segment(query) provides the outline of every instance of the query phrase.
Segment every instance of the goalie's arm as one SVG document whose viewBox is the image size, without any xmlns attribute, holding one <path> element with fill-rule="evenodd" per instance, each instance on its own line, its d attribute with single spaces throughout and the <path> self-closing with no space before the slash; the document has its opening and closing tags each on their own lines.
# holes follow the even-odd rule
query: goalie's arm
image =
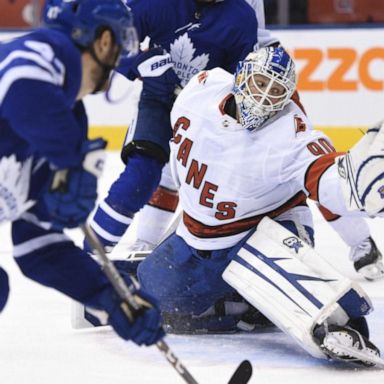
<svg viewBox="0 0 384 384">
<path fill-rule="evenodd" d="M 335 158 L 345 155 L 342 153 L 334 152 L 320 157 L 311 163 L 306 172 L 305 177 L 305 187 L 307 195 L 310 199 L 318 202 L 328 210 L 335 214 L 342 215 L 346 214 L 347 210 L 338 179 L 337 172 L 337 168 L 335 164 Z"/>
</svg>

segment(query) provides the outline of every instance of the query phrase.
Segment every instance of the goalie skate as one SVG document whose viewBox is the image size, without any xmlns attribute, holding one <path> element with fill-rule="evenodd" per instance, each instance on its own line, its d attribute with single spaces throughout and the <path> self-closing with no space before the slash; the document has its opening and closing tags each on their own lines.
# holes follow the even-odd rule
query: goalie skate
<svg viewBox="0 0 384 384">
<path fill-rule="evenodd" d="M 370 367 L 376 366 L 384 369 L 384 360 L 380 358 L 380 351 L 374 344 L 356 330 L 347 326 L 329 325 L 330 326 L 322 325 L 315 329 L 314 334 L 315 340 L 318 342 L 321 349 L 330 359 L 343 361 L 363 366 Z"/>
<path fill-rule="evenodd" d="M 127 261 L 133 263 L 140 263 L 152 252 L 155 247 L 155 245 L 146 241 L 139 239 L 137 239 L 134 243 L 129 246 L 122 244 L 116 247 L 113 251 L 112 255 L 111 255 L 114 260 L 121 260 Z"/>
<path fill-rule="evenodd" d="M 153 250 L 155 247 L 155 245 L 146 241 L 139 239 L 137 239 L 132 245 L 132 246 L 127 249 L 126 252 L 126 260 L 133 262 L 140 262 L 144 260 Z"/>
</svg>

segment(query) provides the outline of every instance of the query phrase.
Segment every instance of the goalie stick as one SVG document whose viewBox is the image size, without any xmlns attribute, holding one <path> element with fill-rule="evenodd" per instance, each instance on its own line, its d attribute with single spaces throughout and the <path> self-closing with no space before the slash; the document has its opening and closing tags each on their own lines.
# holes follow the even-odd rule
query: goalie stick
<svg viewBox="0 0 384 384">
<path fill-rule="evenodd" d="M 103 271 L 116 291 L 120 298 L 124 300 L 130 308 L 127 308 L 127 316 L 133 320 L 134 314 L 139 314 L 143 309 L 140 304 L 133 295 L 118 271 L 112 262 L 107 256 L 102 245 L 93 231 L 88 225 L 84 224 L 81 228 L 86 238 L 93 249 Z M 169 346 L 164 340 L 161 340 L 156 343 L 156 346 L 166 359 L 183 379 L 188 384 L 199 384 L 180 360 L 174 353 Z M 252 374 L 252 367 L 249 361 L 244 360 L 238 367 L 227 384 L 247 384 Z"/>
</svg>

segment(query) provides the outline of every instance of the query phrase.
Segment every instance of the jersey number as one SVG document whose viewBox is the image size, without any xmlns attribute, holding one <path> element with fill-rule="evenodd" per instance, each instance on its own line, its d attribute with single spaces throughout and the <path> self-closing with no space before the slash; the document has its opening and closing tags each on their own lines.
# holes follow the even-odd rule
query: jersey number
<svg viewBox="0 0 384 384">
<path fill-rule="evenodd" d="M 307 146 L 308 149 L 313 155 L 318 156 L 323 155 L 329 153 L 336 152 L 335 148 L 332 145 L 329 141 L 323 138 L 321 138 L 316 141 L 318 142 L 310 142 Z"/>
</svg>

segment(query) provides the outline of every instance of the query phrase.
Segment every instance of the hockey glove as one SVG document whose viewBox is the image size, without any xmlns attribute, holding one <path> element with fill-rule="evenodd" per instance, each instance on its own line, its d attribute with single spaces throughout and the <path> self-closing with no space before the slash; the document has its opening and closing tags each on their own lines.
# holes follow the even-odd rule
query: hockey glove
<svg viewBox="0 0 384 384">
<path fill-rule="evenodd" d="M 377 128 L 369 129 L 360 141 L 356 144 L 346 154 L 335 159 L 338 169 L 338 173 L 347 207 L 350 210 L 365 210 L 369 216 L 374 216 L 384 209 L 384 122 L 381 122 Z"/>
<path fill-rule="evenodd" d="M 101 324 L 108 324 L 112 326 L 117 334 L 125 340 L 131 340 L 138 345 L 151 345 L 163 338 L 165 334 L 161 324 L 161 318 L 156 299 L 140 289 L 134 284 L 128 274 L 120 271 L 121 275 L 125 281 L 131 292 L 139 305 L 139 311 L 135 311 L 130 305 L 122 300 L 117 294 L 113 288 L 109 288 L 103 292 L 98 300 L 108 315 L 104 320 L 101 311 L 93 311 L 89 308 L 86 309 L 94 316 L 98 318 Z"/>
<path fill-rule="evenodd" d="M 131 81 L 139 77 L 143 83 L 143 91 L 145 94 L 159 98 L 165 98 L 174 97 L 176 87 L 180 84 L 180 81 L 174 70 L 174 64 L 169 53 L 165 52 L 162 48 L 152 48 L 141 53 L 135 58 L 129 71 L 127 76 Z"/>
<path fill-rule="evenodd" d="M 48 189 L 44 196 L 44 201 L 52 220 L 55 229 L 69 228 L 73 228 L 85 222 L 89 214 L 94 207 L 97 196 L 97 178 L 101 175 L 104 165 L 106 140 L 100 139 L 84 142 L 82 150 L 84 157 L 82 165 L 78 167 L 56 171 L 52 174 Z"/>
</svg>

